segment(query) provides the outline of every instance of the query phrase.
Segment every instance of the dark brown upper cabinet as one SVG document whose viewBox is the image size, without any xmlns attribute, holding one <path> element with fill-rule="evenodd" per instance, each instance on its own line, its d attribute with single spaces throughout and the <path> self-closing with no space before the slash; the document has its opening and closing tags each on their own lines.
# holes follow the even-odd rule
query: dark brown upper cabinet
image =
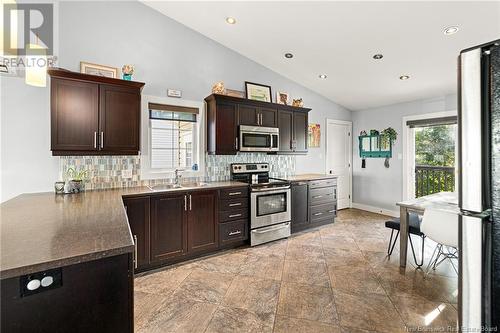
<svg viewBox="0 0 500 333">
<path fill-rule="evenodd" d="M 308 120 L 308 112 L 299 111 L 279 110 L 278 114 L 280 141 L 279 153 L 298 154 L 305 154 L 308 150 L 307 142 Z"/>
<path fill-rule="evenodd" d="M 238 125 L 244 125 L 253 126 L 276 127 L 280 127 L 280 153 L 307 153 L 307 124 L 308 113 L 311 109 L 258 101 L 223 95 L 214 94 L 205 98 L 207 105 L 207 149 L 209 154 L 224 155 L 233 155 L 237 153 L 239 148 L 238 135 Z M 289 117 L 287 124 L 286 117 Z"/>
<path fill-rule="evenodd" d="M 252 105 L 240 104 L 238 106 L 239 119 L 238 117 L 238 125 L 258 126 L 271 127 L 277 127 L 277 109 L 273 108 L 265 108 Z"/>
<path fill-rule="evenodd" d="M 140 149 L 140 132 L 141 90 L 145 83 L 96 76 L 78 73 L 60 69 L 51 69 L 47 71 L 51 78 L 51 149 L 53 155 L 137 155 Z"/>
</svg>

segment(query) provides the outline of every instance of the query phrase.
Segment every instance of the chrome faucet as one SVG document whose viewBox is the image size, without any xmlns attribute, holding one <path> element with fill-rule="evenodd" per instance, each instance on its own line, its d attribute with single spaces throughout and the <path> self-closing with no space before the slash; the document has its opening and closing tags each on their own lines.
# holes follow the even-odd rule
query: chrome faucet
<svg viewBox="0 0 500 333">
<path fill-rule="evenodd" d="M 180 179 L 182 176 L 182 170 L 178 169 L 175 169 L 175 184 L 176 186 L 180 186 Z"/>
</svg>

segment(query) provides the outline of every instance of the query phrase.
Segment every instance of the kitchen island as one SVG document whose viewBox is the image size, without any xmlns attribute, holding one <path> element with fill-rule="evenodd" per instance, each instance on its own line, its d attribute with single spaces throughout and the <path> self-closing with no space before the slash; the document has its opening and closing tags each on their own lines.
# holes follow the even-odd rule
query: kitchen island
<svg viewBox="0 0 500 333">
<path fill-rule="evenodd" d="M 243 184 L 236 182 L 219 182 L 217 183 L 193 184 L 179 188 L 157 190 L 146 187 L 92 191 L 68 195 L 58 195 L 50 193 L 23 194 L 0 205 L 1 212 L 0 239 L 1 246 L 0 267 L 2 332 L 65 331 L 89 332 L 98 330 L 105 332 L 133 332 L 133 301 L 134 243 L 123 199 L 201 190 L 214 190 Z"/>
</svg>

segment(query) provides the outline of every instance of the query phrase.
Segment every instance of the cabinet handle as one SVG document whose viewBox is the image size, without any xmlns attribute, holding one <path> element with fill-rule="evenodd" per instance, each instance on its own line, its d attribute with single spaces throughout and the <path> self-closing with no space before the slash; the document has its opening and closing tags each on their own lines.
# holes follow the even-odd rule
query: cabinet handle
<svg viewBox="0 0 500 333">
<path fill-rule="evenodd" d="M 320 195 L 316 195 L 318 196 L 313 196 L 313 199 L 321 198 L 324 196 Z"/>
<path fill-rule="evenodd" d="M 101 130 L 100 137 L 100 148 L 103 149 L 104 147 L 104 138 L 103 133 Z"/>
<path fill-rule="evenodd" d="M 189 209 L 191 212 L 192 208 L 192 197 L 190 193 L 189 195 Z"/>
<path fill-rule="evenodd" d="M 263 121 L 263 115 L 262 114 L 258 115 L 260 116 L 260 124 L 262 127 Z"/>
<path fill-rule="evenodd" d="M 240 213 L 239 214 L 235 214 L 229 215 L 229 218 L 239 217 L 243 215 Z"/>
<path fill-rule="evenodd" d="M 230 196 L 239 195 L 243 193 L 241 192 L 232 192 L 228 194 Z"/>
<path fill-rule="evenodd" d="M 187 195 L 185 195 L 184 198 L 184 208 L 186 212 L 187 210 Z"/>
<path fill-rule="evenodd" d="M 257 126 L 258 125 L 260 125 L 260 120 L 259 113 L 256 113 Z"/>
<path fill-rule="evenodd" d="M 138 252 L 137 239 L 137 235 L 134 235 L 134 268 L 137 269 L 138 265 Z"/>
<path fill-rule="evenodd" d="M 238 235 L 242 233 L 239 229 L 238 231 L 234 231 L 229 233 L 229 236 Z"/>
<path fill-rule="evenodd" d="M 243 204 L 241 203 L 231 203 L 233 204 L 229 204 L 229 207 L 241 206 Z"/>
<path fill-rule="evenodd" d="M 324 214 L 322 212 L 319 212 L 312 215 L 317 216 Z"/>
<path fill-rule="evenodd" d="M 329 210 L 328 213 L 334 213 L 336 211 L 334 210 Z"/>
<path fill-rule="evenodd" d="M 236 137 L 235 140 L 235 148 L 237 151 L 238 147 L 238 137 Z"/>
<path fill-rule="evenodd" d="M 94 135 L 94 148 L 97 148 L 97 133 L 95 130 Z"/>
</svg>

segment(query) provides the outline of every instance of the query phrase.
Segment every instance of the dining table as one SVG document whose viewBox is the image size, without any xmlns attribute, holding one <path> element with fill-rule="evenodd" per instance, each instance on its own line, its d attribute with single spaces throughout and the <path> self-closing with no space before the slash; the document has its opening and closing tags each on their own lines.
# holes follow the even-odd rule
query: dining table
<svg viewBox="0 0 500 333">
<path fill-rule="evenodd" d="M 400 267 L 405 269 L 407 261 L 407 251 L 409 231 L 409 213 L 411 212 L 419 215 L 423 215 L 426 209 L 436 210 L 448 212 L 456 214 L 460 214 L 460 209 L 458 205 L 458 192 L 441 192 L 399 202 L 396 205 L 400 207 Z"/>
</svg>

